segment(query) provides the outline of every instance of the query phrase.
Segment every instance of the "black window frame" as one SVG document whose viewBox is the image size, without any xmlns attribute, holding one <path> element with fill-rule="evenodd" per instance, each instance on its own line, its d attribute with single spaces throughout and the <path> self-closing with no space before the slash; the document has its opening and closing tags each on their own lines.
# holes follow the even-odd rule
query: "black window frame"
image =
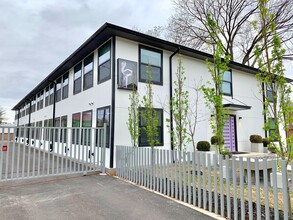
<svg viewBox="0 0 293 220">
<path fill-rule="evenodd" d="M 224 80 L 222 77 L 222 86 L 221 90 L 223 95 L 228 96 L 233 96 L 233 80 L 232 76 L 233 78 L 232 70 L 230 69 L 228 70 L 226 70 L 223 74 L 223 78 L 225 73 L 226 72 L 230 72 L 230 77 L 231 81 Z M 230 89 L 231 93 L 229 93 L 223 92 L 223 87 L 224 83 L 229 83 L 230 87 Z"/>
<path fill-rule="evenodd" d="M 62 97 L 62 77 L 59 77 L 56 81 L 56 100 L 55 98 L 56 103 L 60 101 L 61 101 Z"/>
<path fill-rule="evenodd" d="M 160 82 L 152 80 L 150 81 L 155 85 L 163 85 L 163 51 L 155 48 L 150 47 L 143 45 L 139 45 L 139 82 L 143 82 L 144 83 L 148 80 L 142 79 L 141 75 L 142 71 L 141 65 L 144 65 L 157 68 L 160 68 Z M 160 66 L 151 65 L 146 63 L 142 63 L 141 58 L 142 53 L 141 52 L 142 49 L 151 51 L 157 53 L 159 53 L 161 58 L 161 66 L 159 67 Z"/>
<path fill-rule="evenodd" d="M 110 106 L 106 106 L 98 108 L 96 110 L 96 127 L 99 128 L 103 127 L 106 122 L 106 110 L 110 111 L 109 112 L 109 116 L 108 123 L 106 126 L 106 148 L 109 148 L 110 146 L 110 134 L 111 118 L 111 110 Z M 99 117 L 98 117 L 99 115 L 99 111 L 103 111 L 103 118 L 102 125 L 99 125 L 98 122 Z M 99 135 L 96 135 L 96 139 L 98 136 Z M 100 147 L 100 142 L 99 145 Z M 97 140 L 96 141 L 97 143 Z"/>
<path fill-rule="evenodd" d="M 100 84 L 107 81 L 111 79 L 111 72 L 112 66 L 111 62 L 112 52 L 112 42 L 113 41 L 109 40 L 107 41 L 102 45 L 98 48 L 98 54 L 97 63 L 98 61 L 97 70 L 97 84 Z M 105 61 L 101 63 L 100 62 L 100 50 L 103 50 L 101 49 L 107 45 L 108 43 L 110 46 L 110 50 L 109 48 L 110 55 L 109 59 L 108 59 Z M 108 66 L 110 66 L 109 71 L 109 75 L 106 77 L 102 79 L 100 79 L 100 69 L 103 65 L 107 64 L 107 63 L 111 64 Z"/>
<path fill-rule="evenodd" d="M 94 62 L 94 55 L 93 53 L 91 54 L 83 60 L 83 72 L 82 70 L 83 74 L 83 90 L 86 90 L 92 87 L 93 87 L 93 78 Z M 90 71 L 85 72 L 85 67 L 90 64 L 90 62 L 92 67 Z M 88 77 L 90 77 L 91 76 L 90 84 L 88 85 L 86 85 L 87 80 L 85 79 Z M 91 60 L 91 62 L 88 61 Z"/>
<path fill-rule="evenodd" d="M 62 100 L 66 99 L 67 98 L 68 98 L 69 80 L 69 72 L 68 72 L 64 74 L 63 73 L 62 80 Z M 65 80 L 67 79 L 67 84 L 65 84 Z"/>
<path fill-rule="evenodd" d="M 159 147 L 164 146 L 164 113 L 163 109 L 158 108 L 154 108 L 155 112 L 156 110 L 156 116 L 159 112 L 161 119 L 161 125 L 157 127 L 160 127 L 160 130 L 158 130 L 159 135 L 162 135 L 159 138 L 159 139 L 161 142 L 155 145 Z M 141 107 L 140 109 L 139 107 L 139 123 L 138 123 L 140 130 L 140 134 L 138 140 L 138 146 L 141 147 L 148 147 L 150 146 L 149 143 L 142 143 L 141 136 L 143 132 L 143 128 L 146 127 L 142 125 L 142 111 L 143 111 L 146 109 Z"/>
<path fill-rule="evenodd" d="M 75 95 L 81 93 L 82 89 L 82 62 L 78 63 L 74 68 L 73 79 L 74 82 L 73 85 L 74 83 L 73 88 L 73 95 Z M 75 74 L 80 71 L 81 71 L 80 76 L 77 78 L 75 78 Z M 76 90 L 76 84 L 79 83 L 80 85 L 80 89 L 78 90 Z M 80 80 L 80 82 L 78 82 L 76 81 Z"/>
</svg>

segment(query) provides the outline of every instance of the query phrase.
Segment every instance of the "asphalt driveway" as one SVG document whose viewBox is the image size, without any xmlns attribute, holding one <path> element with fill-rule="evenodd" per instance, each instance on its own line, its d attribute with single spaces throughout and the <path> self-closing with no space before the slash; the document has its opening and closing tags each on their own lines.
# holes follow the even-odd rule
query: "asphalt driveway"
<svg viewBox="0 0 293 220">
<path fill-rule="evenodd" d="M 39 219 L 44 220 L 50 219 L 59 220 L 103 219 L 123 219 L 127 220 L 136 219 L 166 220 L 175 219 L 203 219 L 205 220 L 214 219 L 193 209 L 178 203 L 172 200 L 159 195 L 113 177 L 96 175 L 84 176 L 79 175 L 71 176 L 63 176 L 47 178 L 42 178 L 30 180 L 6 182 L 0 183 L 0 219 L 27 220 Z"/>
</svg>

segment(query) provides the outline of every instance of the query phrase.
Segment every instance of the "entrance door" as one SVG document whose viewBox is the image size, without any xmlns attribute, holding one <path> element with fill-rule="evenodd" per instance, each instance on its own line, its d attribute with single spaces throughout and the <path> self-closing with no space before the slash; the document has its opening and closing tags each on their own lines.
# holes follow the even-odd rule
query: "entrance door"
<svg viewBox="0 0 293 220">
<path fill-rule="evenodd" d="M 224 146 L 230 150 L 230 152 L 236 152 L 236 136 L 235 121 L 235 117 L 234 115 L 230 115 L 229 118 L 226 123 L 224 127 L 223 133 L 224 141 Z"/>
</svg>

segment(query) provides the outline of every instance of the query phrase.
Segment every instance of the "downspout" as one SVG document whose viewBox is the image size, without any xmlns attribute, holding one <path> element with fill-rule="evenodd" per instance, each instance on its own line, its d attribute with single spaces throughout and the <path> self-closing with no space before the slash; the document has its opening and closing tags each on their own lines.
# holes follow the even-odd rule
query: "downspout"
<svg viewBox="0 0 293 220">
<path fill-rule="evenodd" d="M 17 122 L 16 136 L 18 139 L 19 135 L 19 128 L 20 114 L 20 109 L 18 109 Z"/>
<path fill-rule="evenodd" d="M 55 127 L 55 118 L 56 104 L 56 83 L 54 82 L 53 81 L 54 85 L 54 90 L 53 105 L 53 120 L 52 118 L 53 122 L 53 127 Z"/>
<path fill-rule="evenodd" d="M 31 108 L 32 108 L 31 104 L 31 100 L 29 100 L 30 104 L 29 105 L 29 116 L 28 127 L 32 126 L 31 125 Z M 30 128 L 28 128 L 27 133 L 28 131 L 27 136 L 27 144 L 31 143 L 30 142 L 30 135 L 29 137 L 30 133 Z"/>
<path fill-rule="evenodd" d="M 266 100 L 265 93 L 265 87 L 264 83 L 262 83 L 262 87 L 263 99 L 263 112 L 265 109 L 265 98 Z M 264 116 L 264 125 L 267 121 L 267 118 L 265 113 Z M 268 133 L 266 129 L 265 131 L 265 138 L 269 137 L 268 136 L 268 134 L 266 133 Z"/>
<path fill-rule="evenodd" d="M 172 60 L 173 56 L 174 56 L 178 53 L 180 52 L 180 47 L 178 47 L 176 51 L 169 57 L 169 75 L 170 81 L 169 85 L 170 97 L 170 130 L 173 131 L 173 116 L 172 103 L 171 101 L 173 97 L 173 87 L 172 70 Z M 171 132 L 171 150 L 174 150 L 173 137 L 172 133 L 174 132 Z"/>
</svg>

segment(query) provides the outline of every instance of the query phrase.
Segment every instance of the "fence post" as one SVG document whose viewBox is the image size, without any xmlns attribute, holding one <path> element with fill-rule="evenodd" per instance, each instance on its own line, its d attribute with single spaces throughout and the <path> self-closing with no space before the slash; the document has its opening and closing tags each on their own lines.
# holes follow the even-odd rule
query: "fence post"
<svg viewBox="0 0 293 220">
<path fill-rule="evenodd" d="M 104 130 L 103 135 L 102 150 L 101 152 L 102 156 L 101 154 L 102 158 L 102 173 L 106 174 L 104 173 L 106 173 L 105 166 L 105 161 L 106 145 L 106 133 L 107 125 L 108 124 L 104 123 L 103 130 Z"/>
</svg>

